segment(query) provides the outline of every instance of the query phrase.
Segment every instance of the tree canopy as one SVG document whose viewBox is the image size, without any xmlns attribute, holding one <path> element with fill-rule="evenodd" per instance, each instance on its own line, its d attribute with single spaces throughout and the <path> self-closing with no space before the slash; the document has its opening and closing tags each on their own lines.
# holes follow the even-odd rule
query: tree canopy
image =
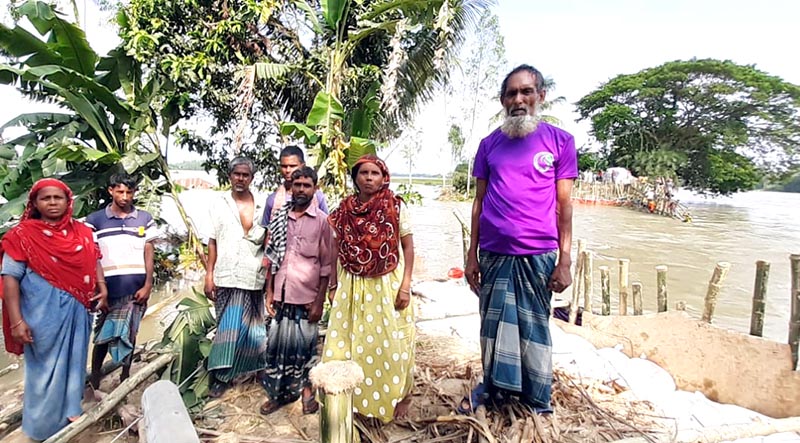
<svg viewBox="0 0 800 443">
<path fill-rule="evenodd" d="M 753 189 L 765 174 L 781 174 L 800 161 L 800 87 L 748 65 L 710 59 L 674 61 L 633 74 L 617 76 L 577 102 L 577 107 L 582 119 L 590 119 L 593 137 L 607 146 L 610 164 L 627 167 L 638 175 L 671 176 L 680 180 L 685 187 L 703 192 L 724 194 Z"/>
</svg>

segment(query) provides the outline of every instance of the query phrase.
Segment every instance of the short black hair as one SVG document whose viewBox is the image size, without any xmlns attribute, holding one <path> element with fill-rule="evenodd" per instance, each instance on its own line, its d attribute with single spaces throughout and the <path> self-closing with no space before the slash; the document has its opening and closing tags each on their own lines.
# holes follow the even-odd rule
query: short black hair
<svg viewBox="0 0 800 443">
<path fill-rule="evenodd" d="M 303 177 L 311 179 L 316 187 L 318 181 L 318 177 L 316 172 L 313 168 L 306 166 L 297 169 L 292 173 L 291 178 L 293 180 Z"/>
<path fill-rule="evenodd" d="M 290 145 L 282 149 L 279 155 L 279 159 L 282 158 L 292 156 L 297 156 L 301 163 L 305 163 L 305 160 L 303 152 L 299 147 L 294 145 Z"/>
<path fill-rule="evenodd" d="M 118 173 L 111 176 L 109 182 L 109 187 L 113 189 L 114 188 L 120 185 L 125 185 L 128 189 L 136 191 L 138 185 L 138 178 L 133 177 L 126 173 Z"/>
<path fill-rule="evenodd" d="M 527 72 L 535 76 L 536 80 L 536 89 L 541 92 L 545 89 L 545 85 L 544 78 L 541 72 L 537 69 L 530 65 L 524 64 L 518 66 L 508 73 L 504 79 L 501 85 L 500 96 L 501 101 L 505 95 L 509 79 L 514 75 L 520 72 Z"/>
<path fill-rule="evenodd" d="M 255 167 L 254 163 L 251 159 L 242 156 L 238 156 L 231 160 L 229 164 L 228 171 L 229 175 L 233 173 L 234 169 L 238 166 L 243 165 L 247 166 L 250 170 L 251 175 L 255 175 Z"/>
</svg>

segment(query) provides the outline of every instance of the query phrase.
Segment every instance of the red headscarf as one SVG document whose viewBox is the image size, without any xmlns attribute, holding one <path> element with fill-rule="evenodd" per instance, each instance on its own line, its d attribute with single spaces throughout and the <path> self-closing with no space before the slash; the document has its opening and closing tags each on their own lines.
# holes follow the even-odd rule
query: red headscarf
<svg viewBox="0 0 800 443">
<path fill-rule="evenodd" d="M 369 163 L 375 164 L 381 171 L 384 177 L 384 184 L 368 202 L 361 202 L 357 194 L 347 197 L 329 217 L 329 221 L 336 232 L 339 242 L 338 253 L 341 265 L 349 272 L 356 275 L 368 277 L 384 275 L 394 270 L 399 262 L 399 215 L 402 199 L 398 197 L 389 189 L 390 175 L 385 163 L 375 155 L 364 155 L 353 165 L 353 171 L 357 171 L 362 164 Z"/>
<path fill-rule="evenodd" d="M 5 252 L 16 261 L 23 262 L 34 272 L 56 287 L 69 293 L 88 308 L 95 291 L 97 261 L 101 256 L 94 241 L 91 229 L 82 223 L 73 219 L 73 193 L 65 183 L 55 179 L 41 179 L 34 184 L 29 194 L 26 208 L 19 223 L 5 234 L 0 242 L 0 259 Z M 38 218 L 32 218 L 35 214 L 35 203 L 38 192 L 45 187 L 55 187 L 64 191 L 67 198 L 67 209 L 61 220 L 53 225 Z M 23 348 L 12 339 L 8 312 L 4 305 L 3 312 L 3 329 L 7 351 L 19 354 Z"/>
</svg>

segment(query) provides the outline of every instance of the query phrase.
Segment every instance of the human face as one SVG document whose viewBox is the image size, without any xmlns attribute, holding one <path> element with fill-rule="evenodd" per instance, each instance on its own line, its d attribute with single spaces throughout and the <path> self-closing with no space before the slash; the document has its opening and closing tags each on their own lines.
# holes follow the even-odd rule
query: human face
<svg viewBox="0 0 800 443">
<path fill-rule="evenodd" d="M 505 93 L 501 98 L 501 102 L 508 116 L 535 116 L 538 106 L 544 102 L 546 90 L 539 91 L 536 86 L 536 76 L 530 72 L 524 71 L 520 71 L 511 76 L 508 81 Z"/>
<path fill-rule="evenodd" d="M 289 156 L 285 156 L 280 158 L 280 170 L 283 177 L 286 182 L 291 182 L 291 176 L 293 172 L 303 166 L 304 166 L 304 163 L 300 161 L 299 157 L 295 155 L 291 155 Z"/>
<path fill-rule="evenodd" d="M 242 193 L 247 191 L 253 179 L 253 173 L 247 165 L 241 164 L 235 167 L 229 176 L 231 184 L 232 190 L 238 193 Z"/>
<path fill-rule="evenodd" d="M 373 163 L 362 163 L 359 168 L 356 177 L 356 182 L 359 192 L 359 196 L 362 200 L 366 201 L 379 191 L 384 184 L 385 178 L 379 167 Z"/>
<path fill-rule="evenodd" d="M 292 188 L 292 200 L 298 209 L 305 210 L 310 204 L 316 189 L 316 187 L 311 178 L 307 177 L 298 177 L 292 181 L 291 190 Z"/>
<path fill-rule="evenodd" d="M 136 191 L 123 184 L 119 184 L 114 187 L 109 187 L 108 191 L 111 196 L 113 204 L 117 209 L 125 211 L 131 210 L 135 192 Z"/>
<path fill-rule="evenodd" d="M 36 210 L 40 215 L 42 220 L 49 223 L 55 223 L 61 220 L 66 212 L 68 206 L 67 195 L 62 189 L 52 186 L 48 186 L 41 189 L 37 194 L 34 203 Z"/>
</svg>

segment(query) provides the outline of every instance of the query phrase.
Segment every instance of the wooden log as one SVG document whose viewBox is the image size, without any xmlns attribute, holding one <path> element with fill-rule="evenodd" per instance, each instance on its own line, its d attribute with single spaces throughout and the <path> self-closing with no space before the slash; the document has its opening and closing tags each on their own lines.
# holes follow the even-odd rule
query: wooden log
<svg viewBox="0 0 800 443">
<path fill-rule="evenodd" d="M 152 375 L 166 366 L 175 358 L 175 354 L 163 354 L 146 365 L 122 383 L 93 408 L 79 417 L 79 418 L 45 441 L 45 443 L 67 442 L 76 436 L 106 415 L 108 413 L 133 390 L 140 384 L 148 379 Z"/>
<path fill-rule="evenodd" d="M 593 258 L 591 250 L 586 250 L 584 253 L 583 263 L 584 267 L 584 282 L 583 286 L 584 290 L 584 312 L 592 312 L 593 286 Z"/>
<path fill-rule="evenodd" d="M 352 361 L 330 361 L 316 365 L 310 372 L 309 376 L 313 386 L 317 388 L 322 405 L 320 409 L 320 443 L 353 443 L 354 439 L 353 406 L 353 390 L 364 381 L 364 374 L 362 368 L 356 363 Z"/>
<path fill-rule="evenodd" d="M 19 369 L 20 367 L 21 366 L 17 363 L 13 363 L 2 369 L 0 369 L 0 377 Z"/>
<path fill-rule="evenodd" d="M 709 323 L 711 322 L 717 301 L 723 283 L 730 269 L 730 263 L 724 262 L 719 262 L 716 266 L 712 275 L 705 298 L 704 309 L 702 317 L 702 321 Z"/>
<path fill-rule="evenodd" d="M 791 268 L 791 306 L 789 332 L 789 342 L 792 352 L 792 370 L 796 369 L 798 362 L 798 350 L 800 343 L 800 254 L 793 254 L 790 256 Z"/>
<path fill-rule="evenodd" d="M 583 258 L 586 247 L 586 242 L 582 239 L 578 239 L 578 249 L 575 273 L 573 280 L 573 286 L 572 297 L 570 305 L 569 320 L 568 318 L 570 324 L 575 324 L 577 318 L 579 303 L 579 298 L 581 294 L 581 289 L 583 278 L 582 274 L 583 272 Z"/>
<path fill-rule="evenodd" d="M 628 298 L 629 290 L 629 271 L 630 259 L 619 259 L 619 315 L 627 315 Z"/>
<path fill-rule="evenodd" d="M 762 260 L 756 261 L 756 273 L 754 285 L 750 330 L 750 334 L 759 337 L 763 336 L 763 330 L 765 310 L 765 299 L 770 267 L 770 263 Z"/>
<path fill-rule="evenodd" d="M 199 438 L 184 403 L 178 388 L 175 384 L 167 380 L 160 380 L 149 386 L 144 392 L 141 400 L 143 417 L 143 424 L 139 430 L 143 429 L 147 443 L 199 443 Z"/>
<path fill-rule="evenodd" d="M 602 315 L 610 315 L 611 311 L 610 302 L 610 274 L 608 266 L 600 266 L 599 268 L 601 276 L 602 309 Z"/>
<path fill-rule="evenodd" d="M 667 296 L 668 295 L 667 288 L 667 274 L 668 268 L 664 265 L 660 265 L 655 267 L 657 275 L 657 312 L 667 312 Z"/>
<path fill-rule="evenodd" d="M 642 296 L 642 283 L 638 282 L 634 282 L 632 285 L 633 309 L 633 315 L 643 315 Z"/>
</svg>

